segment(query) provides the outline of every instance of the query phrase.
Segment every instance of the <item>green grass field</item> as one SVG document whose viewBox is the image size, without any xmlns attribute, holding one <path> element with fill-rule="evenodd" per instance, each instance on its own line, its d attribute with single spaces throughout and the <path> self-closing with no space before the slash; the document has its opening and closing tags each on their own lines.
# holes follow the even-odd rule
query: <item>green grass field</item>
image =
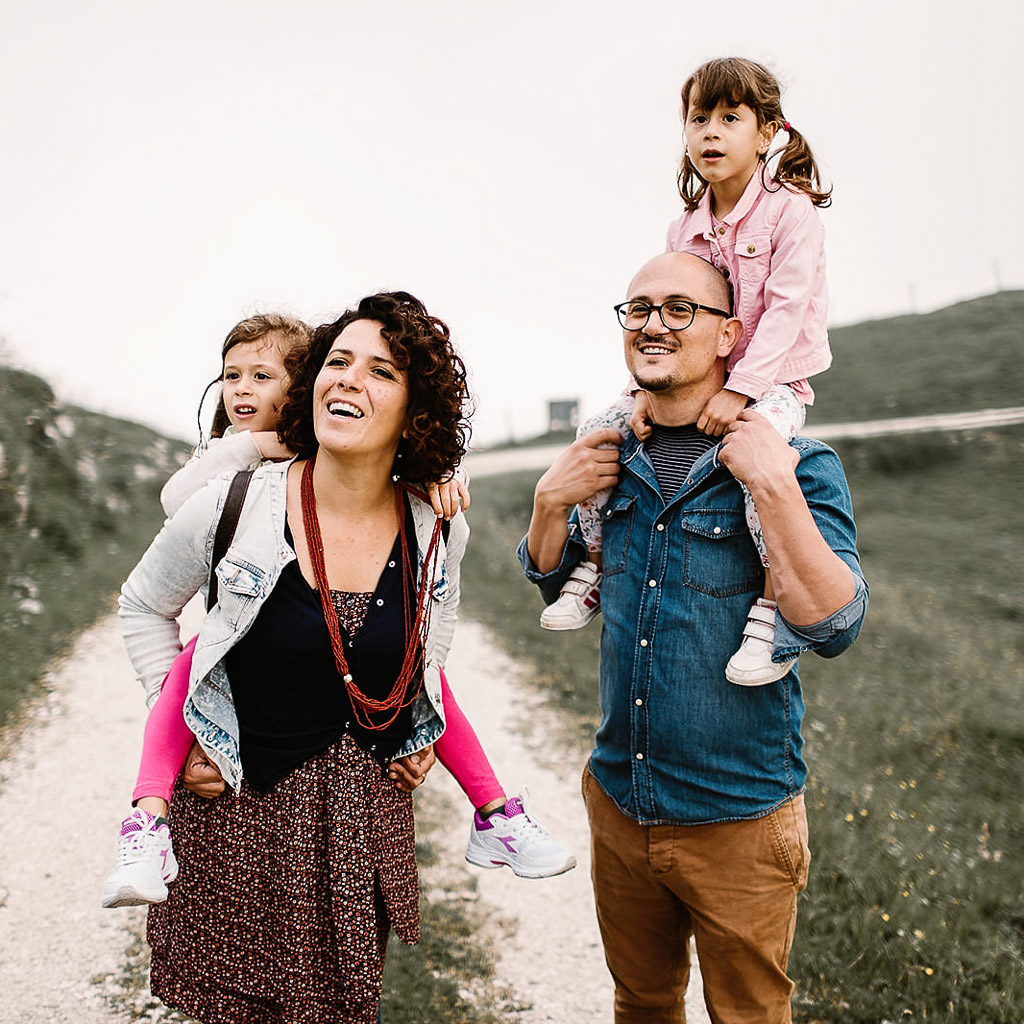
<svg viewBox="0 0 1024 1024">
<path fill-rule="evenodd" d="M 1024 429 L 1017 427 L 980 433 L 850 441 L 837 447 L 846 464 L 855 501 L 864 566 L 873 591 L 869 616 L 857 645 L 836 661 L 806 657 L 800 667 L 808 706 L 806 723 L 813 863 L 790 968 L 799 985 L 795 1017 L 804 1022 L 954 1021 L 958 1024 L 1017 1024 L 1024 1019 L 1024 822 L 1020 792 L 1024 771 L 1024 548 L 1020 541 Z M 535 684 L 567 712 L 567 740 L 583 753 L 596 720 L 597 622 L 578 633 L 548 634 L 535 625 L 541 601 L 519 574 L 512 552 L 528 521 L 535 473 L 477 481 L 470 516 L 474 532 L 464 571 L 464 608 L 494 627 L 495 634 L 516 658 L 534 667 Z"/>
</svg>

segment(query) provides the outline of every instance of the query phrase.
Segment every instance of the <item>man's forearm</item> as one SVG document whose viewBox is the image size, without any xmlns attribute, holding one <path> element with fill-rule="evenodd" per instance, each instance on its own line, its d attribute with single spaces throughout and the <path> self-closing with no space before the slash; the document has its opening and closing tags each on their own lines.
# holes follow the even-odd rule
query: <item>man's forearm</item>
<svg viewBox="0 0 1024 1024">
<path fill-rule="evenodd" d="M 769 561 L 774 596 L 783 617 L 795 627 L 808 626 L 823 621 L 852 600 L 856 590 L 852 569 L 828 546 L 815 522 L 795 476 L 790 476 L 751 491 L 759 516 Z"/>
<path fill-rule="evenodd" d="M 541 477 L 535 489 L 533 510 L 527 541 L 527 550 L 536 568 L 543 574 L 558 568 L 569 532 L 567 518 L 573 507 L 601 490 L 616 485 L 619 476 L 618 447 L 622 437 L 616 429 L 608 428 L 594 431 L 567 448 Z"/>
<path fill-rule="evenodd" d="M 535 499 L 528 535 L 527 549 L 536 569 L 542 573 L 549 573 L 556 569 L 560 563 L 569 533 L 565 510 L 545 503 L 539 499 Z"/>
</svg>

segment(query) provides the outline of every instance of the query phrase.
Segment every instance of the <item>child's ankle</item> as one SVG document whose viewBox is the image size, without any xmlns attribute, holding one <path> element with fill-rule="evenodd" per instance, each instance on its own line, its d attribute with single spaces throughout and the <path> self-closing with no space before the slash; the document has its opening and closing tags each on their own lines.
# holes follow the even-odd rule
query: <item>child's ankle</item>
<svg viewBox="0 0 1024 1024">
<path fill-rule="evenodd" d="M 494 813 L 503 810 L 507 802 L 507 796 L 503 796 L 487 803 L 476 809 L 481 818 L 485 819 Z"/>
<path fill-rule="evenodd" d="M 137 808 L 146 812 L 157 818 L 166 818 L 168 808 L 168 804 L 163 798 L 154 796 L 146 796 L 138 799 L 134 804 Z"/>
</svg>

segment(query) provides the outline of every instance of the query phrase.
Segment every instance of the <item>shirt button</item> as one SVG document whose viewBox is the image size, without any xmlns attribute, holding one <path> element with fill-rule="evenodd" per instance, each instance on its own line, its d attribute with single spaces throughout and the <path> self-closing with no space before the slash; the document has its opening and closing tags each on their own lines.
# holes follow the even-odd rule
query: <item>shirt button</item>
<svg viewBox="0 0 1024 1024">
<path fill-rule="evenodd" d="M 719 226 L 718 231 L 719 235 L 724 235 L 726 231 L 726 230 L 725 226 Z"/>
<path fill-rule="evenodd" d="M 663 532 L 665 528 L 664 524 L 662 523 L 658 523 L 655 529 L 659 532 Z"/>
<path fill-rule="evenodd" d="M 721 528 L 716 526 L 715 528 L 714 526 L 713 532 L 716 536 L 717 535 L 721 533 Z"/>
<path fill-rule="evenodd" d="M 644 648 L 648 647 L 648 641 L 645 639 L 641 639 L 640 642 L 640 646 Z"/>
<path fill-rule="evenodd" d="M 383 606 L 384 602 L 383 599 L 377 599 L 375 604 L 379 607 Z"/>
<path fill-rule="evenodd" d="M 648 583 L 649 587 L 653 588 L 657 586 L 657 581 L 654 579 L 650 579 Z"/>
<path fill-rule="evenodd" d="M 749 244 L 747 247 L 748 254 L 754 254 L 756 251 L 756 246 L 753 244 Z"/>
<path fill-rule="evenodd" d="M 636 699 L 635 700 L 635 704 L 638 708 L 639 707 L 643 706 L 643 700 L 639 698 L 638 698 Z"/>
<path fill-rule="evenodd" d="M 644 756 L 642 752 L 638 752 L 635 756 L 638 761 L 642 761 L 644 758 Z"/>
</svg>

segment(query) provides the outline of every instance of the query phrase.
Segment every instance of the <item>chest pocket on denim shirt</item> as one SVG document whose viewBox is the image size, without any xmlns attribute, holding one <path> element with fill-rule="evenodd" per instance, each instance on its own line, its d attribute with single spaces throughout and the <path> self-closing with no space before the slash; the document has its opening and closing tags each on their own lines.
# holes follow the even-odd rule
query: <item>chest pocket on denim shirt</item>
<svg viewBox="0 0 1024 1024">
<path fill-rule="evenodd" d="M 602 567 L 605 575 L 613 575 L 624 570 L 632 531 L 636 497 L 628 494 L 614 494 L 601 512 L 602 528 Z"/>
<path fill-rule="evenodd" d="M 225 556 L 215 569 L 218 580 L 218 604 L 232 627 L 236 627 L 258 598 L 262 597 L 265 592 L 266 581 L 264 573 L 256 567 L 244 561 L 235 561 Z"/>
<path fill-rule="evenodd" d="M 726 597 L 760 589 L 763 585 L 763 575 L 756 549 L 751 539 L 742 511 L 727 509 L 690 510 L 680 518 L 684 541 L 684 583 L 693 589 L 716 597 Z"/>
</svg>

